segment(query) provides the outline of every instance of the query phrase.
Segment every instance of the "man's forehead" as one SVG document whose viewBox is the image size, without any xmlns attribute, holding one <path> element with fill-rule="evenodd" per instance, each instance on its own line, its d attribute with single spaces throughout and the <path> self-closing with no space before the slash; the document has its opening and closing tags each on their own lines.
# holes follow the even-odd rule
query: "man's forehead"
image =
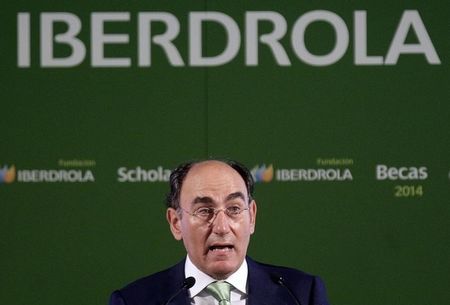
<svg viewBox="0 0 450 305">
<path fill-rule="evenodd" d="M 227 164 L 219 161 L 204 161 L 193 166 L 187 174 L 182 184 L 181 195 L 186 192 L 193 193 L 198 193 L 197 196 L 207 196 L 209 192 L 229 192 L 223 195 L 227 196 L 233 193 L 240 192 L 247 194 L 247 191 L 245 181 L 237 171 Z"/>
<path fill-rule="evenodd" d="M 223 162 L 214 160 L 210 160 L 208 161 L 204 161 L 196 164 L 191 167 L 186 176 L 184 180 L 186 181 L 191 178 L 195 178 L 200 179 L 204 177 L 208 177 L 208 178 L 216 180 L 220 180 L 220 178 L 233 178 L 240 182 L 245 184 L 244 180 L 238 172 L 233 168 L 229 165 Z"/>
</svg>

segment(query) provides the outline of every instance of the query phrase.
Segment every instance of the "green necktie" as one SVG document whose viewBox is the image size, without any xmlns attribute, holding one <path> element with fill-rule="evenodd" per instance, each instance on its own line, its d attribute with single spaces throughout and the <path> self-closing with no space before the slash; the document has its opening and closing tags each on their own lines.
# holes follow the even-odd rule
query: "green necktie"
<svg viewBox="0 0 450 305">
<path fill-rule="evenodd" d="M 229 283 L 222 281 L 216 281 L 207 286 L 206 289 L 215 299 L 219 301 L 219 305 L 230 305 L 230 292 L 231 286 Z"/>
</svg>

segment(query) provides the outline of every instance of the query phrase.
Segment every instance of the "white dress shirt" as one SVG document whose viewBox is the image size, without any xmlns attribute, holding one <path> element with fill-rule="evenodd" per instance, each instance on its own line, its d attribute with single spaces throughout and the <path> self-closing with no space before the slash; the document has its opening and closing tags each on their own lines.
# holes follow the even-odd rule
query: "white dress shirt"
<svg viewBox="0 0 450 305">
<path fill-rule="evenodd" d="M 190 300 L 192 305 L 218 305 L 218 301 L 212 296 L 204 290 L 207 286 L 216 280 L 198 269 L 192 262 L 188 255 L 185 264 L 185 274 L 186 278 L 190 276 L 194 277 L 196 281 L 193 287 L 189 288 Z M 248 268 L 245 258 L 244 261 L 235 273 L 228 277 L 225 281 L 232 285 L 231 289 L 230 300 L 232 305 L 247 305 L 247 282 Z"/>
</svg>

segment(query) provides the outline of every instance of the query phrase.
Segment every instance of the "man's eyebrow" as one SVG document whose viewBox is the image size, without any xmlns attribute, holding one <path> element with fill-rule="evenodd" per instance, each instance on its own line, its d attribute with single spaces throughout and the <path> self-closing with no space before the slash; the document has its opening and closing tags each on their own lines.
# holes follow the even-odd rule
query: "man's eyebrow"
<svg viewBox="0 0 450 305">
<path fill-rule="evenodd" d="M 196 196 L 192 202 L 192 204 L 210 204 L 214 203 L 214 201 L 211 197 L 207 196 L 203 196 L 203 197 L 198 196 L 197 198 Z M 244 194 L 242 192 L 238 191 L 230 194 L 225 198 L 225 201 L 231 201 L 238 198 L 242 199 L 244 202 L 246 199 L 246 198 Z"/>
<path fill-rule="evenodd" d="M 193 204 L 197 204 L 201 203 L 206 204 L 210 204 L 214 202 L 212 198 L 207 196 L 203 196 L 205 197 L 196 197 L 192 202 Z"/>
<path fill-rule="evenodd" d="M 230 194 L 226 197 L 226 201 L 230 201 L 238 198 L 243 199 L 241 200 L 246 201 L 245 195 L 241 192 L 235 192 Z"/>
</svg>

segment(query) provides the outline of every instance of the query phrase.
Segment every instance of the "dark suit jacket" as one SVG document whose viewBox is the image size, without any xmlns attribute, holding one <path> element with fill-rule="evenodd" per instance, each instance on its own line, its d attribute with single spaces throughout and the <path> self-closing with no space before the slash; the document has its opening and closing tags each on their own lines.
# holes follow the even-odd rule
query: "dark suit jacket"
<svg viewBox="0 0 450 305">
<path fill-rule="evenodd" d="M 283 277 L 285 283 L 291 290 L 302 305 L 329 305 L 327 299 L 324 285 L 320 278 L 310 275 L 298 270 L 258 263 L 247 257 L 248 269 L 248 305 L 295 305 L 296 303 L 290 295 L 286 287 L 284 287 L 274 281 L 274 276 Z M 184 272 L 185 260 L 168 269 L 143 278 L 136 281 L 119 290 L 114 291 L 110 299 L 110 305 L 164 305 L 181 287 L 185 277 Z M 169 303 L 172 305 L 190 305 L 188 291 L 184 290 Z"/>
</svg>

